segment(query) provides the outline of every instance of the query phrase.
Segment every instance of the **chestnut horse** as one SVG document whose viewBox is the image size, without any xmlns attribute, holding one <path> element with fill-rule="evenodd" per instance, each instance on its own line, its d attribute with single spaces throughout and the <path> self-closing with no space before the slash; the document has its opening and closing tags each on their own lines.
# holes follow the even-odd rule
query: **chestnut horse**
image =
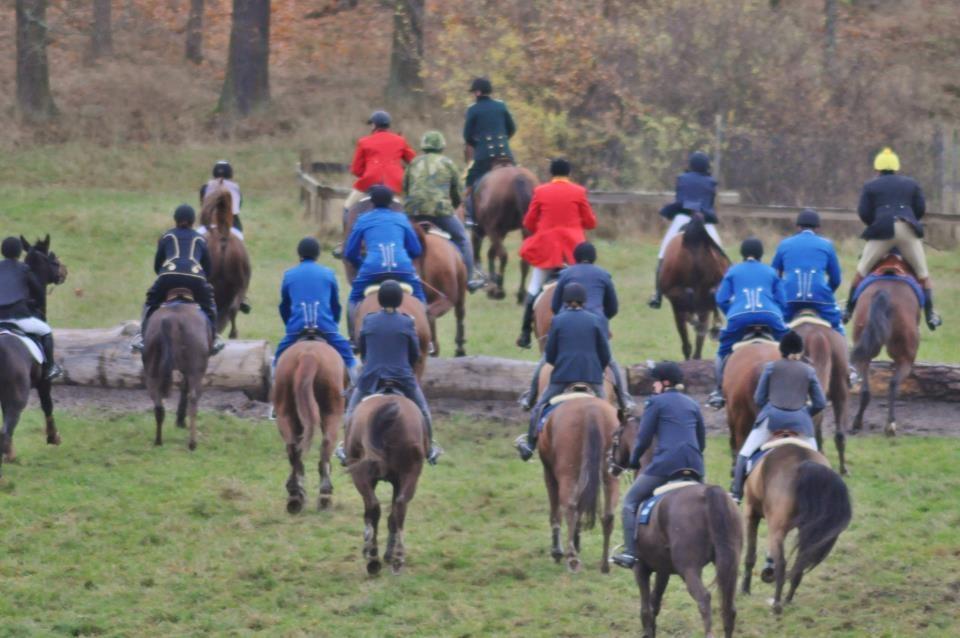
<svg viewBox="0 0 960 638">
<path fill-rule="evenodd" d="M 3 415 L 3 427 L 0 433 L 0 467 L 3 460 L 11 461 L 15 458 L 13 436 L 20 417 L 28 402 L 31 387 L 35 387 L 45 416 L 45 431 L 47 444 L 59 445 L 61 441 L 53 416 L 53 403 L 51 393 L 51 382 L 44 377 L 42 366 L 36 362 L 26 345 L 17 337 L 9 333 L 1 333 L 0 338 L 0 405 Z M 21 236 L 21 242 L 26 253 L 25 263 L 43 287 L 43 297 L 34 301 L 37 305 L 36 310 L 42 319 L 46 314 L 46 291 L 48 286 L 62 284 L 67 278 L 67 269 L 50 249 L 50 235 L 32 245 Z"/>
<path fill-rule="evenodd" d="M 318 509 L 325 509 L 331 505 L 333 488 L 331 483 L 330 458 L 343 420 L 344 406 L 345 370 L 341 356 L 323 340 L 304 340 L 296 343 L 284 352 L 277 363 L 275 380 L 272 391 L 272 400 L 276 410 L 278 430 L 285 443 L 291 470 L 286 486 L 288 493 L 287 512 L 294 515 L 302 510 L 305 500 L 303 456 L 308 452 L 317 428 L 322 431 Z"/>
<path fill-rule="evenodd" d="M 534 331 L 541 354 L 544 352 L 549 331 L 554 315 L 552 308 L 553 297 L 556 289 L 557 281 L 553 281 L 544 285 L 534 304 Z"/>
<path fill-rule="evenodd" d="M 840 474 L 847 474 L 845 462 L 845 431 L 849 393 L 849 367 L 846 338 L 825 322 L 814 315 L 801 313 L 799 318 L 791 322 L 791 327 L 803 338 L 805 358 L 814 368 L 821 385 L 833 409 L 835 424 L 834 440 L 837 449 Z M 823 451 L 822 426 L 825 412 L 821 412 L 813 418 L 818 448 Z"/>
<path fill-rule="evenodd" d="M 169 395 L 173 381 L 173 372 L 177 371 L 181 375 L 179 400 L 176 425 L 184 428 L 189 417 L 189 450 L 195 450 L 197 443 L 196 419 L 198 403 L 202 392 L 202 382 L 207 368 L 212 337 L 212 331 L 207 318 L 193 301 L 189 291 L 182 288 L 171 290 L 167 297 L 167 302 L 155 311 L 144 335 L 145 345 L 142 356 L 145 385 L 153 402 L 156 425 L 155 445 L 162 446 L 162 428 L 165 416 L 164 399 Z"/>
<path fill-rule="evenodd" d="M 534 189 L 539 182 L 531 171 L 519 166 L 501 164 L 482 177 L 471 193 L 474 205 L 473 250 L 476 259 L 480 261 L 483 239 L 489 236 L 490 244 L 487 254 L 489 276 L 491 283 L 487 290 L 488 297 L 502 300 L 505 296 L 503 285 L 508 255 L 504 245 L 505 238 L 511 231 L 522 230 L 522 222 L 531 201 Z M 526 298 L 525 281 L 529 268 L 528 264 L 521 259 L 520 267 L 521 275 L 517 298 L 518 303 L 522 304 Z M 495 265 L 499 259 L 499 270 Z"/>
<path fill-rule="evenodd" d="M 389 482 L 393 488 L 391 511 L 388 520 L 388 540 L 383 559 L 391 565 L 393 573 L 399 573 L 405 563 L 404 524 L 408 503 L 413 499 L 429 446 L 426 424 L 420 411 L 413 402 L 401 395 L 379 394 L 364 399 L 353 413 L 345 446 L 349 472 L 357 489 L 364 501 L 364 539 L 363 554 L 368 574 L 375 575 L 381 570 L 381 562 L 378 556 L 377 536 L 381 509 L 375 491 L 377 484 L 382 481 Z"/>
<path fill-rule="evenodd" d="M 420 352 L 420 357 L 413 369 L 419 381 L 423 376 L 431 341 L 431 334 L 429 320 L 423 305 L 416 297 L 405 291 L 402 302 L 398 309 L 399 312 L 409 315 L 414 319 L 415 329 L 418 336 Z M 360 333 L 364 317 L 368 314 L 382 310 L 375 291 L 370 293 L 359 304 L 354 313 L 353 325 L 351 327 L 351 339 Z"/>
<path fill-rule="evenodd" d="M 778 342 L 762 339 L 757 339 L 738 344 L 726 362 L 722 389 L 726 402 L 726 417 L 730 431 L 729 438 L 733 461 L 735 459 L 745 440 L 754 426 L 758 412 L 754 399 L 754 395 L 765 364 L 781 358 Z"/>
<path fill-rule="evenodd" d="M 673 239 L 667 247 L 660 270 L 659 283 L 663 295 L 669 299 L 673 310 L 676 327 L 681 339 L 684 359 L 700 359 L 704 342 L 708 329 L 714 338 L 718 333 L 720 320 L 717 310 L 714 295 L 726 271 L 730 266 L 730 261 L 719 246 L 715 244 L 706 231 L 702 214 L 696 213 L 685 227 L 682 233 Z M 696 332 L 696 345 L 692 349 L 686 326 L 689 322 Z"/>
<path fill-rule="evenodd" d="M 887 421 L 884 431 L 888 436 L 894 436 L 896 432 L 895 404 L 900 384 L 910 373 L 918 351 L 920 338 L 919 332 L 920 304 L 910 285 L 903 281 L 892 279 L 874 281 L 860 295 L 853 318 L 853 333 L 855 345 L 852 351 L 851 359 L 862 381 L 859 408 L 852 425 L 852 432 L 858 432 L 862 427 L 864 413 L 871 399 L 869 374 L 871 360 L 877 356 L 884 347 L 892 360 L 893 372 L 889 383 Z M 905 274 L 906 265 L 899 265 L 900 257 L 887 257 L 874 272 L 881 273 Z"/>
<path fill-rule="evenodd" d="M 201 212 L 201 225 L 207 227 L 207 242 L 210 255 L 211 271 L 208 275 L 208 279 L 214 290 L 214 296 L 217 308 L 217 333 L 223 332 L 228 322 L 231 328 L 229 334 L 230 339 L 237 337 L 236 316 L 249 286 L 251 275 L 251 267 L 249 257 L 244 244 L 231 230 L 233 223 L 232 195 L 228 189 L 222 185 L 222 178 L 218 183 L 217 187 L 207 192 Z"/>
<path fill-rule="evenodd" d="M 617 410 L 606 400 L 595 397 L 583 397 L 565 400 L 550 413 L 540 435 L 538 447 L 550 504 L 550 520 L 552 536 L 551 555 L 557 563 L 566 558 L 568 570 L 578 573 L 581 563 L 579 555 L 581 529 L 591 529 L 595 524 L 598 509 L 601 486 L 604 494 L 602 522 L 603 549 L 600 567 L 602 573 L 609 573 L 609 546 L 614 524 L 614 512 L 619 496 L 619 481 L 610 473 L 606 462 L 612 450 L 614 434 L 619 425 Z M 561 523 L 565 518 L 567 528 L 566 552 L 562 549 L 560 541 Z"/>
<path fill-rule="evenodd" d="M 742 592 L 750 594 L 752 573 L 756 560 L 757 531 L 761 518 L 767 519 L 768 555 L 761 577 L 765 583 L 776 583 L 772 606 L 775 614 L 782 613 L 781 595 L 786 576 L 785 536 L 794 528 L 798 530 L 796 551 L 797 556 L 789 575 L 790 587 L 785 602 L 790 603 L 805 573 L 813 569 L 827 557 L 841 532 L 848 526 L 852 516 L 851 504 L 847 488 L 840 476 L 832 470 L 824 455 L 798 443 L 791 437 L 769 451 L 749 475 L 745 484 L 744 517 L 747 528 L 747 544 Z"/>
</svg>

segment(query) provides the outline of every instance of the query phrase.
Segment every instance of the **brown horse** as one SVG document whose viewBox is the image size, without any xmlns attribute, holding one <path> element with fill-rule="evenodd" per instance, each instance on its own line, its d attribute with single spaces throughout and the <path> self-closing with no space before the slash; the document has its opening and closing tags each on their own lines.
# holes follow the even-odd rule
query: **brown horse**
<svg viewBox="0 0 960 638">
<path fill-rule="evenodd" d="M 54 420 L 51 382 L 45 378 L 41 365 L 35 361 L 27 346 L 17 337 L 9 333 L 1 333 L 0 338 L 0 405 L 3 415 L 3 427 L 0 433 L 0 467 L 3 460 L 11 461 L 15 458 L 13 436 L 20 417 L 27 404 L 31 387 L 35 387 L 45 416 L 45 431 L 47 444 L 60 445 L 61 439 Z M 46 314 L 46 290 L 48 286 L 62 284 L 67 278 L 67 269 L 50 249 L 50 238 L 48 234 L 43 240 L 38 240 L 33 246 L 21 236 L 21 242 L 26 253 L 25 262 L 33 274 L 43 286 L 43 298 L 35 300 L 37 313 L 44 318 Z"/>
<path fill-rule="evenodd" d="M 277 363 L 275 380 L 272 391 L 272 400 L 276 410 L 278 430 L 285 443 L 291 470 L 286 486 L 288 492 L 287 511 L 291 514 L 300 513 L 305 500 L 303 457 L 309 450 L 315 432 L 319 427 L 322 433 L 318 509 L 326 509 L 331 503 L 333 489 L 330 477 L 330 457 L 343 420 L 344 404 L 345 370 L 341 356 L 323 340 L 297 342 L 284 352 Z"/>
<path fill-rule="evenodd" d="M 544 285 L 534 304 L 534 331 L 541 354 L 544 352 L 549 331 L 554 315 L 552 308 L 553 297 L 556 289 L 556 281 Z"/>
<path fill-rule="evenodd" d="M 185 420 L 189 417 L 189 450 L 195 450 L 197 443 L 196 419 L 198 403 L 202 392 L 202 383 L 207 367 L 212 337 L 212 333 L 207 319 L 185 289 L 174 289 L 168 294 L 167 301 L 153 315 L 144 336 L 144 348 L 142 356 L 146 388 L 153 402 L 156 424 L 155 445 L 162 446 L 162 428 L 165 416 L 164 399 L 169 395 L 173 380 L 173 372 L 178 371 L 181 377 L 180 392 L 176 423 L 178 427 L 185 427 Z"/>
<path fill-rule="evenodd" d="M 718 333 L 720 320 L 717 311 L 714 295 L 726 271 L 730 266 L 730 261 L 710 237 L 705 228 L 702 213 L 694 215 L 681 234 L 672 239 L 665 252 L 659 275 L 660 289 L 669 300 L 673 310 L 676 327 L 681 339 L 684 359 L 700 359 L 705 338 L 709 328 L 711 335 L 715 337 Z M 692 325 L 696 333 L 696 345 L 693 349 L 688 336 L 687 323 Z"/>
<path fill-rule="evenodd" d="M 726 363 L 723 381 L 723 392 L 726 402 L 726 416 L 730 432 L 730 444 L 732 455 L 734 460 L 754 425 L 759 410 L 754 401 L 754 395 L 765 364 L 781 358 L 777 342 L 759 339 L 738 344 Z"/>
<path fill-rule="evenodd" d="M 595 525 L 602 485 L 604 499 L 602 520 L 603 548 L 600 570 L 604 573 L 608 572 L 609 545 L 614 523 L 614 512 L 619 496 L 619 481 L 608 470 L 606 461 L 612 449 L 614 434 L 619 425 L 617 410 L 608 402 L 595 396 L 565 400 L 551 412 L 543 428 L 538 447 L 550 504 L 550 519 L 552 538 L 551 556 L 559 563 L 565 556 L 569 571 L 578 572 L 581 565 L 579 554 L 581 529 L 591 529 Z M 565 553 L 560 542 L 561 523 L 564 519 L 567 526 L 567 540 Z"/>
<path fill-rule="evenodd" d="M 413 499 L 429 446 L 426 426 L 420 411 L 414 403 L 401 395 L 374 395 L 363 400 L 353 414 L 345 447 L 348 459 L 348 470 L 358 491 L 364 500 L 364 520 L 365 524 L 363 554 L 368 575 L 378 574 L 382 566 L 378 554 L 377 537 L 381 508 L 375 492 L 377 484 L 381 481 L 389 482 L 393 488 L 391 512 L 388 521 L 388 538 L 384 560 L 390 564 L 394 573 L 399 573 L 405 563 L 404 524 L 408 503 Z"/>
<path fill-rule="evenodd" d="M 244 243 L 231 230 L 233 222 L 232 195 L 228 189 L 222 185 L 222 178 L 217 187 L 207 192 L 201 212 L 201 225 L 206 226 L 212 273 L 208 273 L 208 280 L 213 287 L 217 311 L 217 333 L 222 332 L 229 321 L 230 327 L 229 337 L 235 339 L 238 335 L 236 324 L 236 317 L 249 286 L 251 275 L 251 265 Z"/>
<path fill-rule="evenodd" d="M 831 551 L 839 535 L 848 525 L 853 514 L 847 488 L 840 476 L 830 468 L 826 458 L 818 452 L 789 440 L 769 451 L 748 476 L 745 487 L 744 518 L 747 528 L 747 544 L 742 592 L 750 594 L 752 571 L 756 562 L 757 531 L 761 518 L 766 518 L 768 530 L 768 557 L 760 578 L 767 583 L 776 583 L 772 606 L 775 613 L 782 613 L 781 595 L 786 575 L 785 537 L 790 530 L 797 528 L 797 557 L 789 574 L 790 588 L 785 602 L 790 603 L 805 573 L 816 567 Z"/>
<path fill-rule="evenodd" d="M 403 300 L 397 311 L 409 315 L 414 319 L 416 332 L 419 340 L 420 358 L 414 368 L 418 380 L 422 378 L 430 348 L 431 334 L 429 320 L 423 305 L 417 298 L 404 291 Z M 351 327 L 351 338 L 359 334 L 362 327 L 364 317 L 368 314 L 382 310 L 376 292 L 367 295 L 357 307 L 354 313 L 353 325 Z"/>
<path fill-rule="evenodd" d="M 849 369 L 846 339 L 827 323 L 814 316 L 802 315 L 791 323 L 791 327 L 803 338 L 805 357 L 813 367 L 828 399 L 832 405 L 835 423 L 834 441 L 837 449 L 840 473 L 847 474 L 845 462 L 845 431 L 849 393 Z M 822 426 L 824 411 L 813 418 L 818 448 L 822 450 Z"/>
<path fill-rule="evenodd" d="M 857 304 L 853 319 L 853 333 L 855 345 L 851 355 L 851 359 L 862 381 L 859 408 L 852 425 L 852 432 L 858 432 L 862 427 L 864 413 L 871 399 L 870 384 L 870 363 L 885 347 L 888 355 L 893 361 L 893 373 L 889 382 L 887 422 L 884 431 L 889 437 L 896 434 L 895 404 L 900 384 L 910 373 L 918 351 L 920 338 L 919 331 L 920 305 L 912 289 L 906 282 L 895 280 L 879 280 L 871 284 L 863 291 Z M 875 271 L 882 273 L 889 271 L 902 274 L 888 257 Z"/>
<path fill-rule="evenodd" d="M 491 283 L 487 291 L 488 297 L 502 300 L 505 296 L 503 285 L 508 255 L 504 245 L 505 237 L 512 231 L 522 229 L 522 221 L 531 201 L 534 189 L 539 182 L 531 171 L 522 167 L 502 164 L 485 175 L 475 186 L 472 193 L 474 216 L 476 224 L 473 228 L 473 250 L 476 260 L 480 259 L 483 238 L 489 237 L 491 244 L 487 252 L 488 270 Z M 526 294 L 524 283 L 530 266 L 521 259 L 521 277 L 517 297 L 518 303 L 523 304 Z M 499 259 L 499 271 L 495 265 Z"/>
</svg>

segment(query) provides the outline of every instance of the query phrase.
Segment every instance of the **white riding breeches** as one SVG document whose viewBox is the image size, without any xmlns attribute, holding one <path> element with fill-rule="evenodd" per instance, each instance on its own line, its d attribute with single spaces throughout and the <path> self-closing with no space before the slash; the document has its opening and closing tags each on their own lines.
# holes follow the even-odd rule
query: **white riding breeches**
<svg viewBox="0 0 960 638">
<path fill-rule="evenodd" d="M 682 227 L 692 220 L 689 215 L 682 214 L 677 214 L 673 219 L 662 241 L 658 255 L 658 259 L 663 259 L 667 247 L 672 239 L 681 232 Z M 708 234 L 718 246 L 722 247 L 722 243 L 715 224 L 705 224 L 705 228 Z"/>
<path fill-rule="evenodd" d="M 15 325 L 25 333 L 38 336 L 45 336 L 51 333 L 52 329 L 47 323 L 36 317 L 29 317 L 18 319 L 7 319 L 2 321 Z"/>
<path fill-rule="evenodd" d="M 771 440 L 773 434 L 766 425 L 767 421 L 765 420 L 754 427 L 748 436 L 739 452 L 739 455 L 749 458 L 766 443 Z M 814 449 L 817 449 L 816 437 L 799 437 L 803 440 L 812 445 Z"/>
<path fill-rule="evenodd" d="M 243 241 L 244 239 L 244 235 L 238 228 L 232 227 L 230 232 Z M 205 237 L 208 235 L 209 230 L 206 226 L 202 225 L 197 228 L 198 233 Z"/>
<path fill-rule="evenodd" d="M 536 296 L 540 291 L 543 286 L 549 272 L 549 270 L 532 267 L 527 289 L 527 293 L 532 296 Z"/>
</svg>

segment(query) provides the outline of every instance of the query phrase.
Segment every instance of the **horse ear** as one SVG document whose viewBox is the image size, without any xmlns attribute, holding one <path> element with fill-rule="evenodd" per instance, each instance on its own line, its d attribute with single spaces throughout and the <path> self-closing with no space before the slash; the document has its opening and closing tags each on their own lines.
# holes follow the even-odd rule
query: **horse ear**
<svg viewBox="0 0 960 638">
<path fill-rule="evenodd" d="M 31 245 L 27 239 L 22 235 L 20 235 L 20 238 L 22 246 L 24 251 L 28 251 L 31 249 Z"/>
<path fill-rule="evenodd" d="M 49 233 L 48 233 L 43 241 L 43 245 L 48 248 L 50 244 L 51 239 Z"/>
</svg>

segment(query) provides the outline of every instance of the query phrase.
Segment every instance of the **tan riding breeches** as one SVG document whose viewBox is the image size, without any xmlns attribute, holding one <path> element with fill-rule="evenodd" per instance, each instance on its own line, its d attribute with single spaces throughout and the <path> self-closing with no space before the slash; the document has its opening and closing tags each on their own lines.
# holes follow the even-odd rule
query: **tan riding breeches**
<svg viewBox="0 0 960 638">
<path fill-rule="evenodd" d="M 873 266 L 886 256 L 894 247 L 898 249 L 903 258 L 910 264 L 919 279 L 923 280 L 929 278 L 929 273 L 921 240 L 909 224 L 897 219 L 894 224 L 894 237 L 889 239 L 869 240 L 865 243 L 860 260 L 857 266 L 857 272 L 862 276 L 867 276 Z"/>
<path fill-rule="evenodd" d="M 356 189 L 352 189 L 350 193 L 344 202 L 344 209 L 348 210 L 361 200 L 365 195 L 365 193 Z"/>
</svg>

